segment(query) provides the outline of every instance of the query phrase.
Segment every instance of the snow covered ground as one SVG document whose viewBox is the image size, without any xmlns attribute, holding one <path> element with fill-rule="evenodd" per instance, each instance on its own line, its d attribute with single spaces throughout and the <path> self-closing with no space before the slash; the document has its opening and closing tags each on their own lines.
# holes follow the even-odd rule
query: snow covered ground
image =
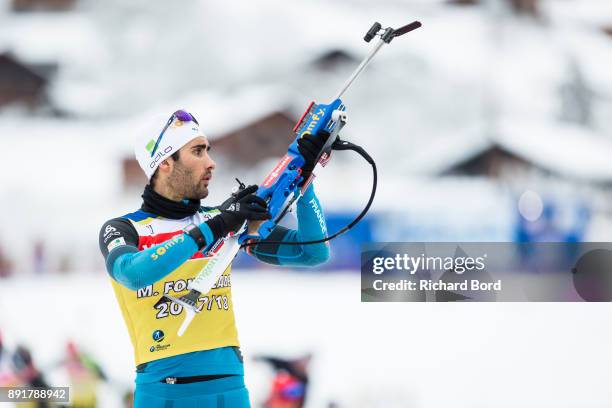
<svg viewBox="0 0 612 408">
<path fill-rule="evenodd" d="M 612 390 L 609 386 L 612 356 L 609 352 L 612 330 L 609 324 L 610 304 L 563 303 L 360 303 L 360 281 L 357 273 L 304 274 L 275 270 L 253 272 L 239 271 L 233 281 L 238 328 L 246 361 L 246 378 L 253 404 L 261 401 L 269 385 L 271 371 L 250 359 L 257 353 L 271 353 L 289 357 L 313 351 L 312 384 L 308 407 L 325 407 L 329 401 L 336 401 L 340 407 L 483 408 L 604 408 L 612 405 Z M 18 341 L 30 345 L 40 366 L 47 367 L 57 360 L 67 338 L 72 338 L 94 355 L 107 371 L 116 385 L 101 388 L 103 407 L 118 407 L 117 389 L 130 386 L 134 373 L 129 340 L 109 283 L 101 272 L 72 276 L 6 280 L 0 286 L 0 327 L 10 348 Z M 52 376 L 61 385 L 61 373 Z"/>
</svg>

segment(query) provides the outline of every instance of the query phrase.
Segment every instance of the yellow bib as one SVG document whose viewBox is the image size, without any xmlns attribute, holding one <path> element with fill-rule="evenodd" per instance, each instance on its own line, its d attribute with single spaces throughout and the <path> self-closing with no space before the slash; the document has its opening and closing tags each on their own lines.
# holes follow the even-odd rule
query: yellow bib
<svg viewBox="0 0 612 408">
<path fill-rule="evenodd" d="M 196 315 L 186 332 L 180 337 L 176 335 L 185 315 L 182 305 L 166 302 L 154 307 L 160 297 L 166 294 L 174 297 L 178 297 L 187 293 L 187 286 L 208 261 L 207 257 L 190 259 L 162 280 L 136 291 L 132 291 L 111 279 L 115 294 L 130 335 L 134 351 L 136 365 L 159 359 L 186 353 L 229 346 L 239 346 L 231 295 L 231 267 L 227 268 L 210 292 L 200 296 L 198 306 L 201 310 Z M 182 233 L 181 229 L 190 223 L 204 222 L 199 213 L 184 220 L 155 219 L 151 218 L 138 222 L 132 222 L 140 236 L 139 249 L 150 246 L 158 241 L 162 242 L 171 236 Z M 147 233 L 155 231 L 156 235 Z"/>
</svg>

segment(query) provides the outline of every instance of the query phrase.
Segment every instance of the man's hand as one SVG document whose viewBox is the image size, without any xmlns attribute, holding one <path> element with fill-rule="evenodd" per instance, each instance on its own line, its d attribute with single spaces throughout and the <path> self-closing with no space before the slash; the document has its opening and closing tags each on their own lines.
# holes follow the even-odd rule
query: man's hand
<svg viewBox="0 0 612 408">
<path fill-rule="evenodd" d="M 258 185 L 251 185 L 234 194 L 233 196 L 218 207 L 222 213 L 207 222 L 207 223 L 213 233 L 215 240 L 225 236 L 231 232 L 235 232 L 242 226 L 245 221 L 264 221 L 271 218 L 271 216 L 267 209 L 267 203 L 261 198 L 253 194 L 257 191 Z"/>
<path fill-rule="evenodd" d="M 265 221 L 248 221 L 248 234 L 251 235 L 258 235 L 258 231 L 261 226 Z"/>
<path fill-rule="evenodd" d="M 317 159 L 323 147 L 330 135 L 328 132 L 321 130 L 316 135 L 307 134 L 298 139 L 298 150 L 305 160 L 305 164 L 302 168 L 302 173 L 303 181 L 308 180 L 317 162 Z"/>
</svg>

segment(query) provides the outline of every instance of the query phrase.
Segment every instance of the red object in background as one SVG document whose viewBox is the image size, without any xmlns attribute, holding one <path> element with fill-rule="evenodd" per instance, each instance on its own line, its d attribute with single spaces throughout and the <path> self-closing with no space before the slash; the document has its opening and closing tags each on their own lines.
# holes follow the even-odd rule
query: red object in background
<svg viewBox="0 0 612 408">
<path fill-rule="evenodd" d="M 268 399 L 265 404 L 265 408 L 298 408 L 302 407 L 304 400 L 304 394 L 305 388 L 303 383 L 295 377 L 285 372 L 279 372 L 276 376 L 272 384 L 272 388 Z"/>
</svg>

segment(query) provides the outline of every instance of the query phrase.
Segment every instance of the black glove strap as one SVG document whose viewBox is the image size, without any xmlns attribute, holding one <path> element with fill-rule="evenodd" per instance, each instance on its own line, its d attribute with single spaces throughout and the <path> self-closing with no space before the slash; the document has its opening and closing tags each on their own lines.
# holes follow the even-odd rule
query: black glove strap
<svg viewBox="0 0 612 408">
<path fill-rule="evenodd" d="M 192 237 L 197 245 L 199 250 L 203 249 L 207 244 L 206 240 L 202 232 L 198 226 L 194 224 L 188 224 L 183 230 L 185 233 Z"/>
<path fill-rule="evenodd" d="M 223 218 L 225 212 L 220 212 L 222 213 L 209 220 L 205 222 L 210 228 L 213 235 L 213 238 L 215 241 L 223 237 L 230 232 L 227 230 L 225 222 Z"/>
</svg>

